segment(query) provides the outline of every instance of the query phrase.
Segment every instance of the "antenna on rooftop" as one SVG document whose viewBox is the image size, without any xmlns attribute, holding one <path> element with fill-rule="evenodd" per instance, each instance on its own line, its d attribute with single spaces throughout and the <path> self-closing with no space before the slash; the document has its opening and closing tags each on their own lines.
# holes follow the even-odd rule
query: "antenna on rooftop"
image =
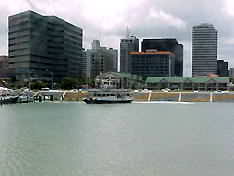
<svg viewBox="0 0 234 176">
<path fill-rule="evenodd" d="M 127 39 L 130 38 L 130 33 L 128 25 L 126 28 L 126 37 Z"/>
</svg>

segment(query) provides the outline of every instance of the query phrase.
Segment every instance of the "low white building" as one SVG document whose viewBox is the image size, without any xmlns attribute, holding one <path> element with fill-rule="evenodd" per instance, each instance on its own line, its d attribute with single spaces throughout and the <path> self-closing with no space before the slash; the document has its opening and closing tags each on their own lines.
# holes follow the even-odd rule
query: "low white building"
<svg viewBox="0 0 234 176">
<path fill-rule="evenodd" d="M 144 82 L 142 78 L 142 77 L 125 73 L 111 72 L 107 72 L 109 73 L 104 73 L 97 76 L 95 80 L 95 87 L 98 88 L 102 88 L 119 89 L 139 89 L 143 87 L 144 86 Z"/>
</svg>

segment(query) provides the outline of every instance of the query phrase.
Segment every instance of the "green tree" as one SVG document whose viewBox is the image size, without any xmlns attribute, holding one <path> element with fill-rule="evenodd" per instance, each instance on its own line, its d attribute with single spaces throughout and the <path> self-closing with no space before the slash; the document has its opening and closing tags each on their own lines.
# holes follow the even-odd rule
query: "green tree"
<svg viewBox="0 0 234 176">
<path fill-rule="evenodd" d="M 29 83 L 31 84 L 31 89 L 35 90 L 39 90 L 43 88 L 47 87 L 50 85 L 46 82 L 40 81 L 37 81 Z"/>
<path fill-rule="evenodd" d="M 78 87 L 78 83 L 79 83 L 77 78 L 69 77 L 65 77 L 61 82 L 61 88 L 64 89 L 68 90 L 77 88 Z"/>
</svg>

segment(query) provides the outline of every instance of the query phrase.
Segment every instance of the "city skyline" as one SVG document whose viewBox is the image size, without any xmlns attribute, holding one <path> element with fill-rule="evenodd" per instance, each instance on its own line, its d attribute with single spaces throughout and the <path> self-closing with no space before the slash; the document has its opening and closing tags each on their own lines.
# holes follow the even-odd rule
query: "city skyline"
<svg viewBox="0 0 234 176">
<path fill-rule="evenodd" d="M 54 15 L 64 19 L 69 22 L 79 26 L 84 29 L 84 47 L 88 49 L 91 41 L 95 39 L 102 41 L 103 45 L 114 48 L 119 48 L 120 39 L 125 37 L 127 25 L 128 25 L 132 35 L 136 35 L 141 41 L 144 38 L 175 38 L 184 45 L 184 60 L 185 76 L 191 75 L 191 50 L 192 46 L 191 42 L 192 38 L 192 26 L 202 23 L 210 23 L 214 25 L 219 32 L 220 38 L 218 45 L 218 59 L 224 59 L 230 62 L 231 68 L 234 64 L 234 52 L 232 48 L 234 43 L 234 33 L 232 32 L 234 27 L 234 5 L 230 0 L 224 1 L 219 0 L 212 3 L 212 10 L 210 7 L 210 1 L 189 1 L 189 2 L 182 0 L 172 2 L 166 1 L 149 0 L 143 1 L 141 0 L 136 2 L 131 0 L 125 1 L 123 0 L 110 2 L 106 0 L 100 1 L 81 0 L 77 1 L 70 1 L 69 4 L 62 0 L 56 1 L 56 3 L 46 0 L 38 2 L 33 0 L 20 0 L 14 1 L 10 0 L 6 2 L 0 2 L 1 11 L 0 28 L 0 55 L 7 55 L 7 17 L 16 13 L 31 9 L 43 15 Z M 184 4 L 186 8 L 180 9 L 181 4 Z"/>
</svg>

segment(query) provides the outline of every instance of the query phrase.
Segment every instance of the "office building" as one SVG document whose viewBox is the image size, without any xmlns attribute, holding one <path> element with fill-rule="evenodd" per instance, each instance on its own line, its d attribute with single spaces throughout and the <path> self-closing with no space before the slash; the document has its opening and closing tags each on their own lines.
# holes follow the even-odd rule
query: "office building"
<svg viewBox="0 0 234 176">
<path fill-rule="evenodd" d="M 130 68 L 131 62 L 129 55 L 129 52 L 139 52 L 139 39 L 134 36 L 130 36 L 132 37 L 128 37 L 125 39 L 121 39 L 120 46 L 120 72 L 124 72 L 129 73 L 131 72 Z"/>
<path fill-rule="evenodd" d="M 95 87 L 98 88 L 102 88 L 121 89 L 142 89 L 144 86 L 144 81 L 142 77 L 141 76 L 133 75 L 132 75 L 128 73 L 110 72 L 107 72 L 97 76 L 95 80 Z"/>
<path fill-rule="evenodd" d="M 210 74 L 216 74 L 217 72 L 217 47 L 218 33 L 214 26 L 211 24 L 200 24 L 202 25 L 195 26 L 193 27 L 192 34 L 192 75 L 195 76 L 206 76 Z"/>
<path fill-rule="evenodd" d="M 4 78 L 9 77 L 9 73 L 10 75 L 9 71 L 9 67 L 8 56 L 0 56 L 0 78 Z"/>
<path fill-rule="evenodd" d="M 102 73 L 111 72 L 116 72 L 117 70 L 117 64 L 118 54 L 118 50 L 111 48 L 102 47 L 100 46 L 100 42 L 96 40 L 95 39 L 92 43 L 92 49 L 88 49 L 86 53 L 87 57 L 88 67 L 87 66 L 88 72 L 88 77 L 93 78 L 94 78 Z"/>
<path fill-rule="evenodd" d="M 229 71 L 229 77 L 234 78 L 234 68 L 230 68 Z"/>
<path fill-rule="evenodd" d="M 92 44 L 92 49 L 100 49 L 101 45 L 100 47 L 100 41 L 98 40 L 93 40 L 91 46 Z"/>
<path fill-rule="evenodd" d="M 17 80 L 34 79 L 50 79 L 52 75 L 55 80 L 60 80 L 66 77 L 78 77 L 80 72 L 79 69 L 79 63 L 82 56 L 82 29 L 54 16 L 43 16 L 32 11 L 27 11 L 9 17 L 8 21 L 9 23 L 9 60 L 10 68 L 12 69 Z"/>
<path fill-rule="evenodd" d="M 146 77 L 168 77 L 175 76 L 175 54 L 171 52 L 167 51 L 149 51 L 145 52 L 130 52 L 129 54 L 131 58 L 131 74 L 133 74 Z"/>
<path fill-rule="evenodd" d="M 113 72 L 117 72 L 118 70 L 118 50 L 117 49 L 109 48 L 108 52 L 112 55 L 113 61 Z"/>
<path fill-rule="evenodd" d="M 164 39 L 143 39 L 142 44 L 142 52 L 146 52 L 148 50 L 166 51 L 169 51 L 175 54 L 175 66 L 174 71 L 175 69 L 175 75 L 179 77 L 182 77 L 183 75 L 183 45 L 178 43 L 179 42 L 175 39 L 171 38 L 166 38 Z"/>
<path fill-rule="evenodd" d="M 224 60 L 217 60 L 217 75 L 221 77 L 228 77 L 229 75 L 228 64 L 229 63 L 224 61 Z"/>
</svg>

